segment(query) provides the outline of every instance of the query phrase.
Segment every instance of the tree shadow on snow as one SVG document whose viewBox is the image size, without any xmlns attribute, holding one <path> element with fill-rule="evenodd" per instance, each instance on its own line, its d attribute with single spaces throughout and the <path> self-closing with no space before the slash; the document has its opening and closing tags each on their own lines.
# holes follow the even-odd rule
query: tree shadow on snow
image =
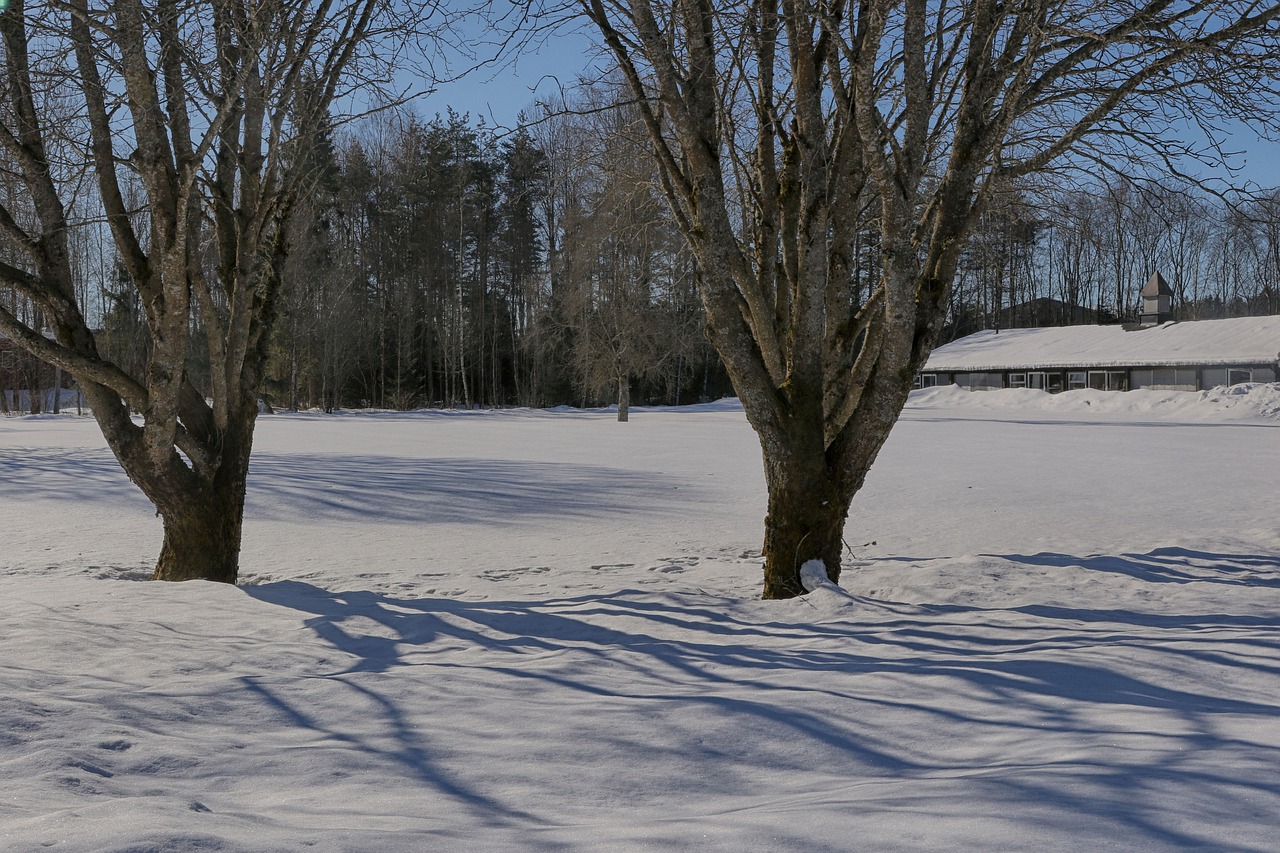
<svg viewBox="0 0 1280 853">
<path fill-rule="evenodd" d="M 150 503 L 130 481 L 108 449 L 17 448 L 0 451 L 0 500 L 28 501 L 35 497 L 98 504 L 102 503 L 115 504 L 122 502 L 150 508 Z"/>
<path fill-rule="evenodd" d="M 1177 547 L 1157 548 L 1146 554 L 1101 555 L 1081 556 L 1044 552 L 1031 555 L 994 555 L 1006 560 L 1031 566 L 1060 568 L 1077 567 L 1093 571 L 1124 575 L 1143 582 L 1184 584 L 1195 583 L 1222 584 L 1241 586 L 1280 588 L 1280 555 L 1256 554 L 1225 554 L 1193 550 Z"/>
<path fill-rule="evenodd" d="M 1061 820 L 1080 821 L 1083 834 L 1169 848 L 1260 849 L 1224 836 L 1214 814 L 1256 833 L 1280 800 L 1280 739 L 1239 733 L 1280 727 L 1280 708 L 1270 698 L 1280 686 L 1280 618 L 1203 613 L 1156 617 L 1117 609 L 936 607 L 907 609 L 854 605 L 843 618 L 808 619 L 795 606 L 762 623 L 715 598 L 667 596 L 638 591 L 540 601 L 475 601 L 400 598 L 372 592 L 334 592 L 290 580 L 243 589 L 249 597 L 303 613 L 306 626 L 350 664 L 327 676 L 376 701 L 399 745 L 395 757 L 420 779 L 504 822 L 532 819 L 459 784 L 443 782 L 425 739 L 429 736 L 369 674 L 389 675 L 399 668 L 427 666 L 454 685 L 504 693 L 514 706 L 477 700 L 476 715 L 520 714 L 521 703 L 563 705 L 564 743 L 598 740 L 601 754 L 626 756 L 628 775 L 660 762 L 663 785 L 690 798 L 755 790 L 760 774 L 807 773 L 856 788 L 877 780 L 916 782 L 921 794 L 913 809 L 937 808 L 940 821 L 986 807 L 1024 816 L 1028 831 L 1062 831 Z M 345 736 L 263 684 L 252 688 L 299 725 Z M 1179 559 L 1210 561 L 1215 555 L 1164 549 L 1149 556 L 1152 582 L 1165 582 L 1159 567 Z M 1272 557 L 1217 555 L 1266 572 L 1277 565 Z M 1258 688 L 1229 695 L 1217 684 L 1241 682 L 1238 670 L 1247 670 Z M 875 801 L 848 806 L 865 811 L 893 807 Z M 1184 676 L 1191 670 L 1214 676 L 1202 682 Z M 1185 820 L 1186 808 L 1198 809 L 1203 821 Z M 1061 741 L 1046 753 L 1033 745 Z M 951 793 L 930 800 L 939 785 Z"/>
<path fill-rule="evenodd" d="M 688 480 L 597 465 L 488 459 L 408 459 L 401 457 L 369 455 L 255 453 L 251 462 L 245 519 L 270 521 L 304 519 L 429 523 L 489 524 L 523 519 L 594 518 L 651 511 L 679 511 L 698 495 Z M 37 497 L 97 504 L 128 505 L 150 510 L 152 505 L 130 481 L 108 450 L 39 449 L 0 452 L 0 500 L 28 500 Z"/>
<path fill-rule="evenodd" d="M 601 517 L 611 514 L 685 505 L 691 494 L 681 481 L 659 475 L 593 465 L 472 458 L 410 459 L 392 456 L 358 455 L 255 454 L 251 464 L 246 513 L 249 518 L 276 519 L 295 517 L 385 521 L 489 524 L 527 517 Z"/>
</svg>

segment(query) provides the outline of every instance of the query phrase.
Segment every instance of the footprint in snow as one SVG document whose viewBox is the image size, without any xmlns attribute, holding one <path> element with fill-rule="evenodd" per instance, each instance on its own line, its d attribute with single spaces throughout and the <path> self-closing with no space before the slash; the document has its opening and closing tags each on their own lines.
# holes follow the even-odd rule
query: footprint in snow
<svg viewBox="0 0 1280 853">
<path fill-rule="evenodd" d="M 479 573 L 479 577 L 487 580 L 496 581 L 502 581 L 511 579 L 526 574 L 542 574 L 551 571 L 550 567 L 542 566 L 534 566 L 532 567 L 517 567 L 512 569 L 502 570 L 493 569 L 484 571 Z"/>
<path fill-rule="evenodd" d="M 71 761 L 65 766 L 76 769 L 104 778 L 112 778 L 114 773 L 85 761 Z"/>
<path fill-rule="evenodd" d="M 701 558 L 696 556 L 687 556 L 685 557 L 668 557 L 660 558 L 663 562 L 661 565 L 650 567 L 649 571 L 654 571 L 669 574 L 682 573 L 688 569 L 695 566 L 700 562 Z"/>
</svg>

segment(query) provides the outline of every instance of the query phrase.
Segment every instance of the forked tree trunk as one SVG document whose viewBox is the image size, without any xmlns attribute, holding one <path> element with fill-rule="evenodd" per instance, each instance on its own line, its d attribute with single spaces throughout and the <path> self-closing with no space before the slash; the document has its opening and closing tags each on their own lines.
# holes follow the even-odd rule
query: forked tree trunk
<svg viewBox="0 0 1280 853">
<path fill-rule="evenodd" d="M 889 435 L 907 399 L 912 371 L 878 371 L 868 382 L 861 404 L 848 427 L 830 441 L 823 436 L 821 410 L 811 403 L 801 400 L 783 429 L 772 428 L 762 419 L 757 431 L 763 451 L 768 502 L 763 553 L 765 558 L 763 599 L 791 598 L 806 593 L 800 579 L 800 566 L 813 559 L 822 560 L 831 583 L 839 583 L 845 542 L 844 529 L 852 502 Z"/>
<path fill-rule="evenodd" d="M 175 581 L 198 579 L 235 584 L 237 580 L 248 468 L 257 410 L 256 403 L 249 401 L 231 416 L 231 422 L 221 436 L 222 453 L 215 471 L 195 488 L 186 488 L 176 491 L 161 483 L 159 489 L 150 493 L 163 520 L 164 534 L 162 548 L 153 579 Z"/>
<path fill-rule="evenodd" d="M 152 579 L 175 581 L 199 579 L 233 584 L 237 581 L 246 481 L 257 409 L 252 399 L 233 412 L 226 427 L 218 431 L 210 421 L 202 424 L 193 412 L 190 422 L 193 428 L 210 429 L 208 441 L 221 449 L 213 464 L 195 467 L 175 452 L 168 459 L 155 461 L 144 449 L 142 429 L 131 421 L 127 407 L 109 389 L 87 382 L 83 387 L 91 410 L 120 465 L 153 503 L 163 523 L 163 545 Z"/>
</svg>

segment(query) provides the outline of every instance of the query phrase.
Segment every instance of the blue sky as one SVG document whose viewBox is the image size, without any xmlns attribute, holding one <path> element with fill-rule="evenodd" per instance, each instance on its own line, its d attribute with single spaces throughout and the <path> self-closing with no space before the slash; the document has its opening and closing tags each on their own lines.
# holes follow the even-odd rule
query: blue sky
<svg viewBox="0 0 1280 853">
<path fill-rule="evenodd" d="M 455 81 L 439 84 L 434 92 L 417 101 L 416 110 L 426 116 L 445 113 L 449 107 L 460 113 L 470 113 L 473 118 L 482 118 L 489 126 L 514 127 L 521 110 L 527 110 L 537 101 L 555 97 L 562 88 L 569 89 L 590 68 L 595 52 L 593 42 L 581 29 L 563 25 L 526 50 L 502 62 L 483 67 Z M 468 60 L 455 58 L 449 61 L 458 69 L 466 66 Z"/>
<path fill-rule="evenodd" d="M 561 25 L 529 50 L 502 63 L 482 68 L 456 81 L 440 84 L 434 92 L 417 101 L 416 111 L 425 116 L 444 114 L 450 106 L 459 113 L 466 113 L 490 126 L 509 128 L 516 125 L 520 111 L 529 109 L 538 100 L 554 97 L 562 86 L 567 89 L 598 59 L 591 34 L 579 26 Z M 1261 140 L 1249 127 L 1241 125 L 1224 147 L 1236 154 L 1232 162 L 1241 169 L 1240 176 L 1264 187 L 1280 187 L 1280 143 Z M 453 59 L 458 69 L 466 65 L 465 60 Z"/>
</svg>

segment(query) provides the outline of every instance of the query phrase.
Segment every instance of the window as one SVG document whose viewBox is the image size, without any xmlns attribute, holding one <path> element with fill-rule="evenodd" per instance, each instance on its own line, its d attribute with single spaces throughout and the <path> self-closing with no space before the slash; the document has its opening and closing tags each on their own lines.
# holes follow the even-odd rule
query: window
<svg viewBox="0 0 1280 853">
<path fill-rule="evenodd" d="M 1132 387 L 1156 390 L 1198 390 L 1197 375 L 1195 368 L 1165 368 L 1135 369 L 1132 373 Z"/>
<path fill-rule="evenodd" d="M 1024 373 L 1010 373 L 1008 376 L 1008 388 L 1023 388 L 1027 387 L 1028 374 Z"/>
<path fill-rule="evenodd" d="M 1203 387 L 1208 389 L 1228 384 L 1228 371 L 1224 368 L 1203 368 L 1202 375 Z"/>
<path fill-rule="evenodd" d="M 1087 388 L 1086 375 L 1084 372 L 1069 372 L 1067 380 L 1067 390 L 1077 390 Z"/>
<path fill-rule="evenodd" d="M 1227 372 L 1227 385 L 1233 385 L 1242 383 L 1253 382 L 1252 370 L 1247 368 L 1230 368 Z"/>
<path fill-rule="evenodd" d="M 961 387 L 971 391 L 979 391 L 1004 388 L 1003 374 L 997 373 L 989 373 L 975 372 L 973 373 L 958 373 L 954 375 L 954 382 Z"/>
<path fill-rule="evenodd" d="M 924 374 L 921 378 L 921 387 L 926 388 L 936 387 L 938 383 L 938 378 L 936 374 Z"/>
<path fill-rule="evenodd" d="M 1128 391 L 1128 377 L 1126 371 L 1089 371 L 1088 376 L 1088 386 L 1094 390 L 1109 391 Z"/>
</svg>

